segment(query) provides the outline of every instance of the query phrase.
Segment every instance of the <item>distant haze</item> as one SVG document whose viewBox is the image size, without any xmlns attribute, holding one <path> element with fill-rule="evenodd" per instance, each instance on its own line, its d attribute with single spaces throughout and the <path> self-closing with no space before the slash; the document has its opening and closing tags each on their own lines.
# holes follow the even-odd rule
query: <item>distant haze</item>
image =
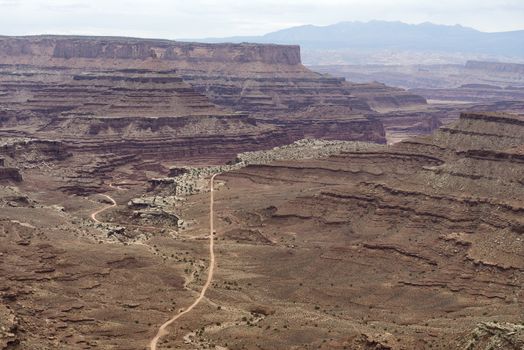
<svg viewBox="0 0 524 350">
<path fill-rule="evenodd" d="M 458 24 L 489 32 L 524 29 L 524 1 L 520 0 L 331 0 L 221 0 L 120 0 L 0 0 L 0 35 L 60 34 L 108 35 L 165 38 L 167 39 L 262 35 L 273 31 L 306 24 L 325 25 L 346 21 L 368 21 L 373 19 L 413 23 L 429 22 L 452 25 Z"/>
<path fill-rule="evenodd" d="M 453 26 L 428 23 L 413 25 L 400 22 L 372 21 L 368 22 L 343 22 L 327 26 L 317 26 L 309 25 L 294 27 L 274 32 L 261 36 L 228 37 L 224 38 L 206 38 L 199 40 L 206 42 L 247 42 L 289 44 L 301 45 L 303 56 L 303 62 L 311 65 L 356 64 L 419 64 L 464 63 L 468 60 L 474 59 L 517 62 L 524 62 L 524 30 L 495 33 L 487 33 L 458 25 Z"/>
</svg>

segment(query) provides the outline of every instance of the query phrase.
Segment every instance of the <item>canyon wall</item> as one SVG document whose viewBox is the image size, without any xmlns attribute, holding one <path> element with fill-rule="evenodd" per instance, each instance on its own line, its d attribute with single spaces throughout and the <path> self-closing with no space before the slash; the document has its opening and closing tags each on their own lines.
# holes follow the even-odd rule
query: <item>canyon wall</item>
<svg viewBox="0 0 524 350">
<path fill-rule="evenodd" d="M 374 113 L 364 98 L 357 97 L 345 79 L 326 77 L 310 71 L 300 63 L 300 48 L 295 46 L 244 44 L 203 44 L 144 39 L 40 36 L 36 37 L 0 37 L 0 125 L 4 133 L 14 136 L 62 140 L 78 153 L 85 150 L 103 152 L 136 152 L 149 157 L 157 155 L 187 158 L 199 156 L 208 160 L 212 158 L 222 161 L 242 151 L 273 147 L 305 137 L 385 142 L 384 127 L 376 118 L 368 117 Z M 402 95 L 402 91 L 381 86 L 380 95 L 395 94 Z"/>
<path fill-rule="evenodd" d="M 121 61 L 119 67 L 154 64 L 154 68 L 170 66 L 177 64 L 194 64 L 195 62 L 218 63 L 228 62 L 238 64 L 253 64 L 293 66 L 301 69 L 300 50 L 299 46 L 262 44 L 212 44 L 177 42 L 166 40 L 124 38 L 110 37 L 33 36 L 31 37 L 0 37 L 0 57 L 3 62 L 14 64 L 28 64 L 44 66 L 61 65 L 68 67 L 94 67 L 102 61 Z"/>
</svg>

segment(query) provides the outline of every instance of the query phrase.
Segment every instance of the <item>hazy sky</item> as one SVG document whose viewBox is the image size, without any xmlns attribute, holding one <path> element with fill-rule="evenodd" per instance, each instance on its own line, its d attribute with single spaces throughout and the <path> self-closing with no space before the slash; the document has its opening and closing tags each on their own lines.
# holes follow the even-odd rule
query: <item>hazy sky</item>
<svg viewBox="0 0 524 350">
<path fill-rule="evenodd" d="M 293 26 L 305 24 L 326 25 L 343 21 L 396 20 L 412 23 L 431 22 L 443 24 L 460 24 L 484 31 L 502 31 L 524 29 L 524 0 L 219 0 L 79 0 L 0 0 L 0 35 L 47 34 L 67 34 L 112 35 L 165 38 L 169 39 L 215 37 L 239 35 L 257 35 Z"/>
</svg>

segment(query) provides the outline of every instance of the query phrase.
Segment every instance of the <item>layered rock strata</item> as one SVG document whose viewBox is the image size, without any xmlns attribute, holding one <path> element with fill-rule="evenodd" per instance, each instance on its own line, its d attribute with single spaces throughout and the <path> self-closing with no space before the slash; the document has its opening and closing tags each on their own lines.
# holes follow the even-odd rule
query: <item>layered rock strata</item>
<svg viewBox="0 0 524 350">
<path fill-rule="evenodd" d="M 222 162 L 241 152 L 286 144 L 305 137 L 348 140 L 362 140 L 385 143 L 385 133 L 379 120 L 367 116 L 371 110 L 365 100 L 355 96 L 342 79 L 323 77 L 308 70 L 300 63 L 299 47 L 270 45 L 213 45 L 137 39 L 66 37 L 0 37 L 0 123 L 3 135 L 62 141 L 69 152 L 91 152 L 120 156 L 133 153 L 144 159 L 163 158 Z M 260 93 L 264 103 L 253 102 L 252 97 Z"/>
<path fill-rule="evenodd" d="M 8 67 L 5 75 L 12 74 L 12 80 L 6 82 L 6 91 L 13 84 L 20 84 L 25 78 L 40 76 L 33 67 L 46 68 L 45 76 L 37 79 L 39 83 L 53 79 L 49 72 L 55 70 L 55 80 L 71 69 L 76 73 L 60 87 L 46 87 L 28 82 L 26 88 L 39 89 L 40 93 L 24 102 L 26 107 L 36 112 L 76 115 L 117 116 L 153 115 L 158 116 L 173 115 L 216 114 L 210 107 L 211 103 L 231 111 L 246 112 L 265 123 L 270 123 L 275 119 L 286 121 L 289 114 L 306 114 L 311 110 L 327 106 L 336 111 L 336 119 L 332 118 L 331 113 L 317 114 L 314 120 L 304 119 L 297 125 L 289 118 L 289 126 L 305 136 L 330 137 L 312 130 L 319 124 L 338 125 L 341 116 L 350 118 L 360 111 L 370 114 L 373 109 L 384 110 L 425 105 L 425 99 L 400 89 L 393 89 L 380 84 L 351 84 L 340 78 L 327 77 L 310 71 L 300 63 L 300 47 L 290 46 L 247 44 L 203 44 L 144 39 L 43 36 L 39 37 L 0 37 L 0 62 Z M 12 101 L 13 95 L 4 90 L 1 94 L 5 102 Z M 72 96 L 70 102 L 65 104 L 60 94 L 66 91 Z M 353 135 L 335 135 L 349 141 Z M 29 69 L 31 72 L 20 72 L 16 69 Z M 210 99 L 205 101 L 199 93 Z M 371 140 L 384 142 L 384 138 Z"/>
<path fill-rule="evenodd" d="M 523 310 L 522 279 L 524 247 L 523 233 L 524 163 L 524 118 L 520 115 L 472 112 L 462 114 L 458 122 L 440 129 L 435 135 L 417 138 L 378 150 L 348 151 L 322 159 L 252 165 L 227 174 L 225 179 L 230 190 L 225 198 L 238 195 L 255 184 L 267 189 L 254 192 L 260 205 L 224 210 L 226 232 L 248 229 L 264 237 L 272 237 L 276 247 L 285 242 L 289 252 L 284 269 L 274 265 L 267 269 L 258 264 L 251 271 L 272 279 L 290 275 L 297 290 L 290 295 L 276 290 L 268 298 L 291 300 L 296 304 L 307 303 L 309 295 L 323 295 L 316 301 L 320 314 L 352 329 L 351 334 L 333 338 L 331 342 L 355 347 L 362 346 L 361 340 L 378 337 L 376 329 L 385 330 L 378 342 L 387 348 L 469 347 L 482 350 L 482 344 L 519 344 L 520 337 L 504 337 L 505 327 L 477 326 L 481 322 L 500 322 L 519 323 Z M 292 340 L 285 337 L 267 340 L 278 347 Z M 271 255 L 260 248 L 259 257 L 253 248 L 250 259 L 254 260 Z M 479 337 L 469 342 L 471 332 L 477 332 Z M 338 326 L 330 324 L 331 336 Z M 279 191 L 287 191 L 285 197 L 278 195 Z"/>
</svg>

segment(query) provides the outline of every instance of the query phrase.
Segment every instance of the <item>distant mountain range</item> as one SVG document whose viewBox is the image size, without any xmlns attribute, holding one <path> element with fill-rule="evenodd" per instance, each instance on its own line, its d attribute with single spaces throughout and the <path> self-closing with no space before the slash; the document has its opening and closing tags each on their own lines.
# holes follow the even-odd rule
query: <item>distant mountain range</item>
<svg viewBox="0 0 524 350">
<path fill-rule="evenodd" d="M 349 50 L 355 52 L 391 51 L 396 52 L 427 52 L 448 54 L 464 56 L 464 60 L 474 58 L 505 57 L 520 58 L 524 60 L 524 30 L 506 32 L 488 33 L 457 25 L 453 26 L 424 23 L 415 25 L 399 22 L 377 21 L 368 22 L 342 22 L 337 24 L 325 26 L 304 25 L 274 32 L 261 36 L 245 36 L 221 38 L 207 38 L 196 41 L 213 42 L 250 42 L 261 43 L 294 44 L 300 45 L 306 52 L 325 51 L 342 51 Z"/>
</svg>

